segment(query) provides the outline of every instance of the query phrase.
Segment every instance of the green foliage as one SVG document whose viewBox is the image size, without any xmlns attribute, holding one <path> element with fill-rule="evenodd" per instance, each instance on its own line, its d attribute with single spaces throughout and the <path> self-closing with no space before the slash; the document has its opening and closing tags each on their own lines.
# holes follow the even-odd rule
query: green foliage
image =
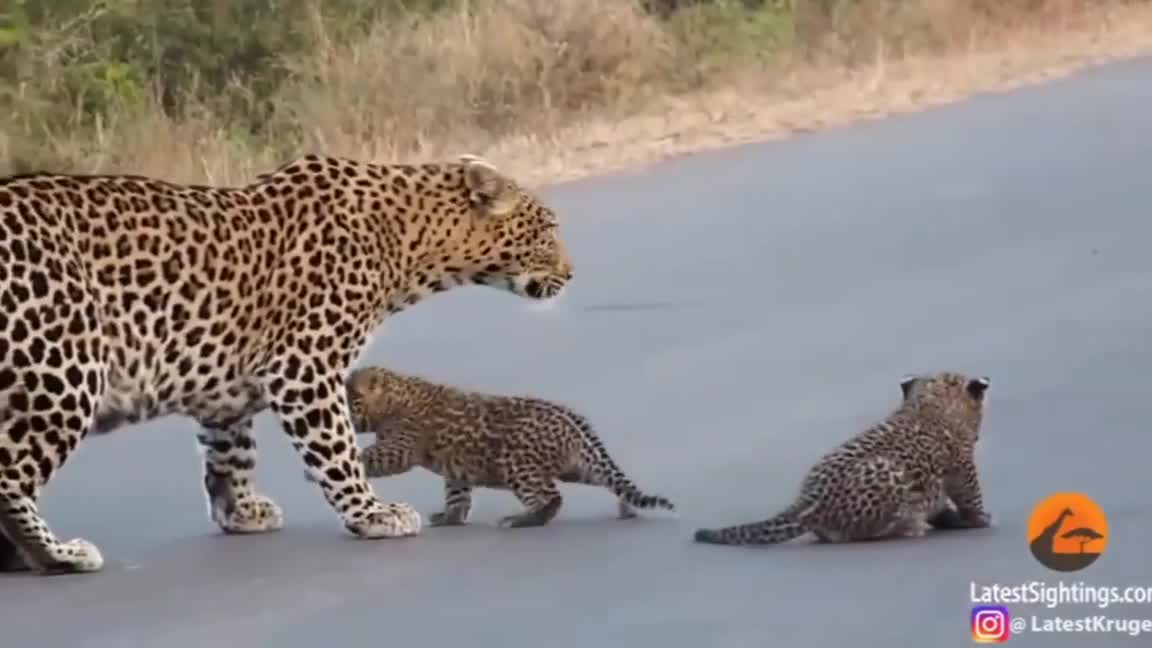
<svg viewBox="0 0 1152 648">
<path fill-rule="evenodd" d="M 16 46 L 26 38 L 28 27 L 28 21 L 27 16 L 22 7 L 23 0 L 12 0 L 9 6 L 4 6 L 0 11 L 0 52 Z"/>
<path fill-rule="evenodd" d="M 424 10 L 434 10 L 449 4 L 446 0 L 131 0 L 0 0 L 0 112 L 6 123 L 19 124 L 28 130 L 55 130 L 90 126 L 113 110 L 125 110 L 149 98 L 157 100 L 167 113 L 179 117 L 190 103 L 240 123 L 241 127 L 257 134 L 270 116 L 274 94 L 288 76 L 283 57 L 304 55 L 327 42 L 355 37 L 387 14 L 417 5 Z"/>
<path fill-rule="evenodd" d="M 792 44 L 795 36 L 793 14 L 789 0 L 713 0 L 706 2 L 698 1 L 680 8 L 667 19 L 669 27 L 685 45 L 694 61 L 697 73 L 706 76 L 736 60 L 746 61 L 770 57 Z"/>
</svg>

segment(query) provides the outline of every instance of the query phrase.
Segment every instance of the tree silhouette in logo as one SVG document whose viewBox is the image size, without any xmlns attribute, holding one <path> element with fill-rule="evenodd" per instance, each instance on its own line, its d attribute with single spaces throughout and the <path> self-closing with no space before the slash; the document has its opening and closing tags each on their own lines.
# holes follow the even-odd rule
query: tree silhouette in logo
<svg viewBox="0 0 1152 648">
<path fill-rule="evenodd" d="M 1067 539 L 1078 539 L 1080 544 L 1080 554 L 1084 554 L 1084 548 L 1087 543 L 1101 539 L 1105 536 L 1090 528 L 1086 527 L 1078 527 L 1062 534 L 1060 538 Z"/>
</svg>

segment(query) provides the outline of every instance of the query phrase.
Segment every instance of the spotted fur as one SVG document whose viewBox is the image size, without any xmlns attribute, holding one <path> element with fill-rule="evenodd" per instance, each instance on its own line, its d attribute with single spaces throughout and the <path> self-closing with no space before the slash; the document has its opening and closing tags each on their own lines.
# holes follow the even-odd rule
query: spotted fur
<svg viewBox="0 0 1152 648">
<path fill-rule="evenodd" d="M 734 545 L 771 544 L 789 541 L 811 531 L 821 542 L 849 542 L 924 535 L 929 528 L 953 529 L 987 527 L 991 519 L 984 509 L 982 493 L 974 461 L 974 448 L 979 436 L 989 378 L 971 378 L 952 371 L 931 375 L 906 377 L 901 383 L 903 399 L 899 407 L 884 420 L 840 445 L 810 468 L 792 505 L 768 520 L 716 529 L 700 529 L 694 534 L 697 542 Z"/>
<path fill-rule="evenodd" d="M 563 503 L 556 481 L 604 487 L 617 496 L 619 518 L 635 518 L 635 508 L 675 510 L 673 503 L 663 496 L 644 494 L 619 468 L 588 421 L 568 407 L 534 397 L 496 395 L 465 390 L 376 366 L 357 369 L 349 374 L 346 389 L 353 421 L 359 432 L 374 432 L 377 439 L 360 453 L 368 477 L 381 477 L 400 474 L 420 466 L 445 478 L 445 509 L 428 517 L 431 526 L 464 525 L 470 513 L 472 488 L 478 486 L 511 491 L 525 507 L 525 512 L 501 518 L 502 527 L 544 526 L 554 518 Z"/>
<path fill-rule="evenodd" d="M 40 492 L 85 436 L 174 413 L 197 419 L 210 518 L 226 533 L 258 533 L 281 528 L 281 509 L 253 487 L 257 454 L 251 424 L 255 414 L 270 408 L 348 531 L 366 539 L 418 534 L 422 518 L 406 503 L 381 504 L 364 475 L 343 389 L 347 369 L 380 321 L 432 294 L 467 284 L 485 284 L 531 299 L 552 299 L 564 289 L 573 273 L 551 209 L 478 157 L 424 165 L 376 164 L 310 154 L 240 187 L 190 186 L 130 175 L 78 176 L 42 173 L 0 180 L 0 565 L 48 571 L 96 571 L 104 564 L 99 550 L 85 539 L 58 541 L 36 509 Z"/>
</svg>

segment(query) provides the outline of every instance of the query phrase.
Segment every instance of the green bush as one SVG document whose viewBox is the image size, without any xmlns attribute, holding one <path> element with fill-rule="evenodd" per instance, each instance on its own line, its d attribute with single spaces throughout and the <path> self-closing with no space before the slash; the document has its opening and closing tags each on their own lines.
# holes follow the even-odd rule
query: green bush
<svg viewBox="0 0 1152 648">
<path fill-rule="evenodd" d="M 177 117 L 191 104 L 238 121 L 242 127 L 258 133 L 273 109 L 272 98 L 288 74 L 282 60 L 285 55 L 299 56 L 317 47 L 319 34 L 329 39 L 353 39 L 388 13 L 406 9 L 412 2 L 371 0 L 7 0 L 0 11 L 0 107 L 7 122 L 29 132 L 92 126 L 110 111 L 131 108 L 147 95 L 158 100 L 167 113 Z M 433 11 L 447 4 L 447 0 L 424 0 L 416 4 L 423 10 Z"/>
</svg>

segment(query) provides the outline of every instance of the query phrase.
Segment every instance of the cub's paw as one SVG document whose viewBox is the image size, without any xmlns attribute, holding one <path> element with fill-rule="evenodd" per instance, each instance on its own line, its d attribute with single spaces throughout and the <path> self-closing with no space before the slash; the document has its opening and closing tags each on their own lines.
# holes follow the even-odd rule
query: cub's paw
<svg viewBox="0 0 1152 648">
<path fill-rule="evenodd" d="M 932 527 L 926 519 L 918 518 L 906 522 L 903 526 L 901 535 L 910 538 L 919 538 L 925 536 Z"/>
<path fill-rule="evenodd" d="M 965 518 L 970 528 L 990 528 L 996 525 L 992 515 L 987 512 L 979 512 Z"/>
<path fill-rule="evenodd" d="M 504 516 L 498 521 L 498 526 L 504 528 L 520 528 L 544 526 L 547 522 L 540 514 L 532 512 L 528 512 L 520 514 Z"/>
<path fill-rule="evenodd" d="M 231 534 L 249 534 L 276 531 L 282 528 L 284 522 L 282 509 L 272 500 L 266 496 L 257 494 L 236 503 L 232 510 L 226 513 L 220 512 L 214 515 L 218 524 L 224 532 Z"/>
<path fill-rule="evenodd" d="M 993 526 L 992 516 L 986 512 L 960 512 L 952 508 L 948 508 L 927 519 L 928 523 L 936 530 L 956 530 L 986 528 Z"/>
<path fill-rule="evenodd" d="M 430 514 L 428 518 L 429 526 L 433 527 L 454 526 L 464 526 L 466 522 L 461 515 L 445 512 L 436 512 Z"/>
</svg>

